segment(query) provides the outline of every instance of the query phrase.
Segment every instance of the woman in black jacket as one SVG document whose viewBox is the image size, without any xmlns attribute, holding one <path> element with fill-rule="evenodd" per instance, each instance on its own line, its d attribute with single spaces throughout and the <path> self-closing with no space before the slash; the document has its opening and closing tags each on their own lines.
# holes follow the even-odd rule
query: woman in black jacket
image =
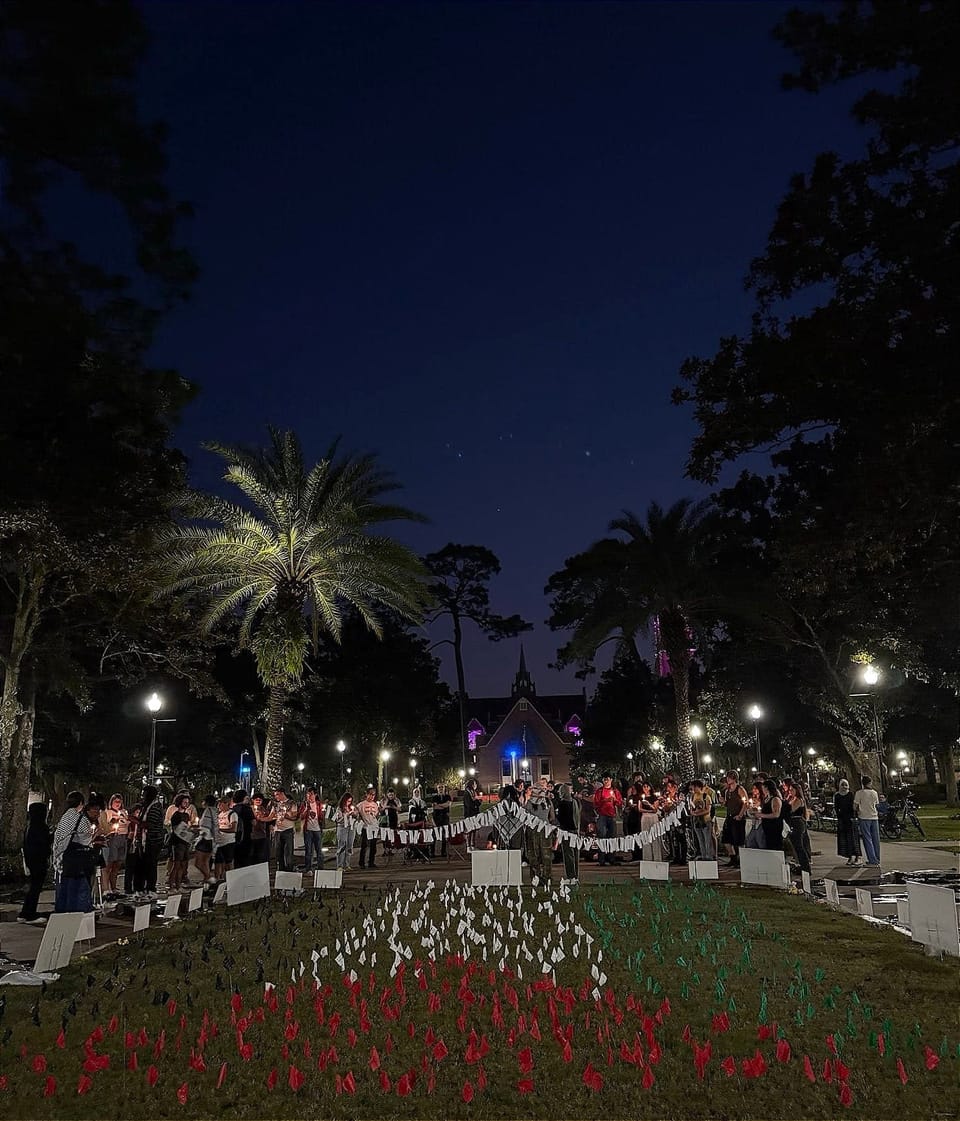
<svg viewBox="0 0 960 1121">
<path fill-rule="evenodd" d="M 29 873 L 29 884 L 17 922 L 35 925 L 42 925 L 46 923 L 46 918 L 38 915 L 37 908 L 39 897 L 46 879 L 52 845 L 52 834 L 46 822 L 47 808 L 43 802 L 34 802 L 28 808 L 28 821 L 24 835 L 23 846 L 23 858 Z"/>
</svg>

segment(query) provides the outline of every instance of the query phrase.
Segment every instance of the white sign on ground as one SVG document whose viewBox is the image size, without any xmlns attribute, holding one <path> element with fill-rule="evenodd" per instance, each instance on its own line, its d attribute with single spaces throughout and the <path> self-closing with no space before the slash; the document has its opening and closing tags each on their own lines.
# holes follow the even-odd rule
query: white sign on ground
<svg viewBox="0 0 960 1121">
<path fill-rule="evenodd" d="M 790 886 L 789 869 L 786 863 L 784 853 L 778 850 L 765 850 L 742 847 L 740 851 L 740 868 L 741 882 L 781 888 Z"/>
<path fill-rule="evenodd" d="M 518 885 L 522 884 L 521 854 L 519 850 L 510 850 L 501 849 L 474 851 L 472 855 L 472 884 L 476 886 L 493 885 Z"/>
<path fill-rule="evenodd" d="M 806 871 L 802 871 L 801 876 L 803 893 L 808 894 L 812 894 L 812 885 L 811 874 Z"/>
<path fill-rule="evenodd" d="M 34 968 L 36 973 L 45 973 L 62 969 L 70 963 L 73 947 L 78 935 L 83 917 L 81 912 L 51 914 L 45 927 Z"/>
<path fill-rule="evenodd" d="M 907 882 L 907 888 L 912 939 L 939 951 L 960 957 L 960 933 L 954 889 L 950 887 L 943 887 Z"/>
<path fill-rule="evenodd" d="M 275 875 L 275 881 L 274 886 L 276 891 L 283 892 L 299 892 L 302 888 L 302 873 L 285 871 L 278 871 Z"/>
<path fill-rule="evenodd" d="M 200 909 L 202 905 L 203 887 L 198 887 L 190 891 L 188 897 L 188 905 L 187 909 L 188 913 Z"/>
<path fill-rule="evenodd" d="M 871 893 L 868 889 L 862 888 L 855 888 L 855 894 L 858 913 L 862 916 L 874 917 L 873 898 Z"/>
<path fill-rule="evenodd" d="M 172 919 L 178 917 L 183 897 L 180 892 L 171 894 L 167 897 L 162 917 L 164 919 Z"/>
<path fill-rule="evenodd" d="M 233 906 L 270 896 L 269 864 L 264 862 L 256 865 L 228 871 L 226 875 L 227 901 L 228 906 Z"/>
<path fill-rule="evenodd" d="M 709 860 L 697 860 L 689 862 L 689 872 L 691 880 L 719 880 L 719 866 L 717 861 Z"/>
<path fill-rule="evenodd" d="M 93 911 L 83 913 L 77 936 L 77 941 L 92 941 L 96 938 L 95 915 Z"/>
<path fill-rule="evenodd" d="M 648 860 L 642 860 L 638 862 L 639 876 L 642 879 L 659 880 L 669 880 L 669 863 L 665 861 Z"/>
<path fill-rule="evenodd" d="M 150 924 L 151 914 L 151 904 L 147 903 L 135 907 L 134 911 L 133 932 L 135 933 L 148 928 Z"/>
<path fill-rule="evenodd" d="M 909 900 L 898 898 L 896 902 L 897 910 L 897 920 L 899 925 L 909 928 L 910 924 L 910 915 Z"/>
<path fill-rule="evenodd" d="M 342 886 L 342 881 L 343 871 L 341 867 L 335 870 L 317 870 L 314 874 L 314 889 L 340 889 Z"/>
<path fill-rule="evenodd" d="M 218 884 L 212 901 L 212 905 L 217 905 L 225 899 L 227 894 L 227 882 L 223 881 Z"/>
<path fill-rule="evenodd" d="M 834 906 L 840 907 L 840 899 L 837 881 L 827 878 L 824 883 L 827 901 Z"/>
</svg>

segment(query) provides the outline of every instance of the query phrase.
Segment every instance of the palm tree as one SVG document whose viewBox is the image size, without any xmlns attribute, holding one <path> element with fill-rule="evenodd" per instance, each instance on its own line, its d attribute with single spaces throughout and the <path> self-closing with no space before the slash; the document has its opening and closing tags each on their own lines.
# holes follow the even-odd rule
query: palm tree
<svg viewBox="0 0 960 1121">
<path fill-rule="evenodd" d="M 212 444 L 206 446 L 226 460 L 225 479 L 239 489 L 245 501 L 238 505 L 210 495 L 191 494 L 185 509 L 201 523 L 175 527 L 162 541 L 165 593 L 198 597 L 205 605 L 200 627 L 207 632 L 227 617 L 240 615 L 239 645 L 252 651 L 269 699 L 262 777 L 266 789 L 282 780 L 284 707 L 291 692 L 300 686 L 309 649 L 323 631 L 339 641 L 344 612 L 352 609 L 379 638 L 384 611 L 410 621 L 420 621 L 426 603 L 425 571 L 414 553 L 394 540 L 371 533 L 371 527 L 390 520 L 420 520 L 411 511 L 382 501 L 397 485 L 372 456 L 338 456 L 336 444 L 313 468 L 306 470 L 300 443 L 295 433 L 270 429 L 270 447 L 251 450 Z"/>
<path fill-rule="evenodd" d="M 559 652 L 560 662 L 589 662 L 601 644 L 613 640 L 636 649 L 637 637 L 654 629 L 658 630 L 660 651 L 665 655 L 673 683 L 680 768 L 683 779 L 693 778 L 695 768 L 690 732 L 689 678 L 695 643 L 718 617 L 723 605 L 717 564 L 723 542 L 719 514 L 708 500 L 698 503 L 683 498 L 665 511 L 656 501 L 650 504 L 644 521 L 628 510 L 609 524 L 609 532 L 619 535 L 598 541 L 587 551 L 567 560 L 564 569 L 550 577 L 546 591 L 553 596 L 550 624 L 553 629 L 573 628 L 571 639 Z"/>
</svg>

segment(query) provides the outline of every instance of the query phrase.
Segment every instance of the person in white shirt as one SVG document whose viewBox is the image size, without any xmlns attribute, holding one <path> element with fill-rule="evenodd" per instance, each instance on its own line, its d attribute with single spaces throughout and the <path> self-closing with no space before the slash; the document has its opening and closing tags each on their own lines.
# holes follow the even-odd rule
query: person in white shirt
<svg viewBox="0 0 960 1121">
<path fill-rule="evenodd" d="M 878 807 L 879 799 L 877 793 L 872 787 L 870 776 L 861 776 L 861 789 L 856 792 L 853 799 L 853 805 L 868 866 L 880 867 L 880 845 Z"/>
<path fill-rule="evenodd" d="M 369 785 L 364 798 L 356 807 L 359 818 L 364 827 L 361 833 L 361 839 L 359 861 L 359 867 L 363 868 L 367 865 L 366 854 L 369 846 L 369 868 L 377 868 L 375 863 L 377 844 L 377 838 L 373 835 L 368 836 L 367 828 L 375 828 L 379 824 L 380 806 L 374 787 Z"/>
</svg>

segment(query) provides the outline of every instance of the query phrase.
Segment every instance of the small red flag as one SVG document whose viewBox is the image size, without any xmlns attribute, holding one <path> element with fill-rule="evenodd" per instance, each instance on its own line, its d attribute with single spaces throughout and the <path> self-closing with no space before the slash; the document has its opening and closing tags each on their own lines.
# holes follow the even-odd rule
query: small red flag
<svg viewBox="0 0 960 1121">
<path fill-rule="evenodd" d="M 188 1084 L 184 1082 L 177 1088 L 177 1098 L 181 1105 L 185 1105 L 187 1103 L 189 1092 Z"/>
<path fill-rule="evenodd" d="M 55 1095 L 57 1087 L 56 1079 L 51 1075 L 46 1078 L 43 1094 L 44 1097 L 49 1097 Z"/>
<path fill-rule="evenodd" d="M 808 1055 L 804 1055 L 803 1063 L 805 1076 L 809 1081 L 814 1082 L 817 1080 L 813 1068 L 812 1063 Z"/>
<path fill-rule="evenodd" d="M 840 1104 L 846 1107 L 852 1106 L 853 1096 L 848 1083 L 844 1082 L 840 1087 L 839 1098 Z"/>
<path fill-rule="evenodd" d="M 461 1098 L 465 1103 L 469 1103 L 473 1100 L 474 1094 L 473 1086 L 469 1080 L 468 1080 L 463 1083 L 461 1091 Z"/>
<path fill-rule="evenodd" d="M 39 1074 L 45 1072 L 47 1067 L 47 1062 L 45 1056 L 42 1054 L 36 1054 L 32 1061 L 32 1068 L 34 1072 Z"/>
<path fill-rule="evenodd" d="M 517 1089 L 520 1094 L 525 1094 L 533 1092 L 534 1088 L 534 1083 L 532 1079 L 520 1079 L 517 1083 Z"/>
<path fill-rule="evenodd" d="M 228 1066 L 226 1062 L 223 1062 L 220 1068 L 216 1085 L 216 1089 L 220 1089 L 224 1083 L 226 1078 Z"/>
<path fill-rule="evenodd" d="M 77 1095 L 85 1095 L 92 1087 L 93 1083 L 91 1078 L 86 1074 L 82 1074 L 77 1085 Z"/>
<path fill-rule="evenodd" d="M 146 1077 L 148 1083 L 151 1087 L 155 1085 L 158 1079 L 159 1075 L 158 1069 L 153 1065 L 149 1066 Z"/>
<path fill-rule="evenodd" d="M 938 1066 L 940 1059 L 936 1052 L 928 1045 L 925 1048 L 925 1061 L 926 1069 L 930 1071 L 934 1070 Z"/>
<path fill-rule="evenodd" d="M 526 1047 L 518 1053 L 518 1062 L 521 1073 L 527 1073 L 533 1069 L 534 1064 L 530 1047 Z"/>
</svg>

